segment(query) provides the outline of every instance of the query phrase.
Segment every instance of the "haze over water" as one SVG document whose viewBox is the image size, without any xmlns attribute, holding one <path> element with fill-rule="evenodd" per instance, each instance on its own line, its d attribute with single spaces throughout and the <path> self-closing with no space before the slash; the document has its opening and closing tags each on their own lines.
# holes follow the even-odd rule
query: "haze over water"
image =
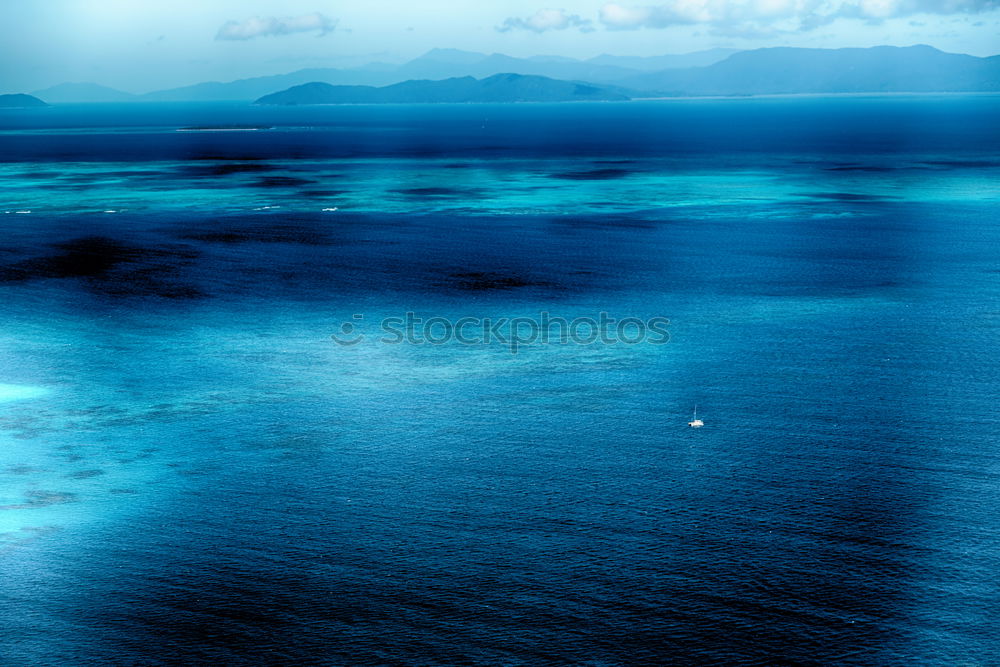
<svg viewBox="0 0 1000 667">
<path fill-rule="evenodd" d="M 0 114 L 0 658 L 5 664 L 646 664 L 989 664 L 997 659 L 1000 550 L 998 440 L 1000 249 L 1000 97 L 983 95 L 696 100 L 595 104 L 264 108 L 239 105 L 70 105 Z M 671 319 L 669 344 L 489 345 L 381 344 L 379 322 L 409 312 L 424 317 L 611 316 Z M 331 338 L 348 321 L 365 340 L 340 347 Z M 685 426 L 696 403 L 705 428 Z"/>
</svg>

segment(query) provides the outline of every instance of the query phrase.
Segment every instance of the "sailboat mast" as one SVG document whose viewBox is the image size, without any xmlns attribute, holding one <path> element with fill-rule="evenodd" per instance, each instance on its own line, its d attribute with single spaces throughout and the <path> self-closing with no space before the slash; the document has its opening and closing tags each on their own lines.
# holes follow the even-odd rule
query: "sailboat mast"
<svg viewBox="0 0 1000 667">
<path fill-rule="evenodd" d="M 694 413 L 692 421 L 688 422 L 689 426 L 696 428 L 703 426 L 703 422 L 697 417 L 697 403 L 694 409 Z"/>
</svg>

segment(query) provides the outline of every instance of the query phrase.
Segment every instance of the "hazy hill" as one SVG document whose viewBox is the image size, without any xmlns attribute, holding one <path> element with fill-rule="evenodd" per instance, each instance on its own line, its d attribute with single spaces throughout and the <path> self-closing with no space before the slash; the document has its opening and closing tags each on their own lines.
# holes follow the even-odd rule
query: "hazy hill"
<svg viewBox="0 0 1000 667">
<path fill-rule="evenodd" d="M 780 47 L 738 52 L 719 62 L 705 67 L 663 71 L 633 77 L 620 82 L 630 87 L 666 95 L 740 95 L 818 93 L 915 92 L 957 92 L 1000 91 L 1000 57 L 983 58 L 943 52 L 929 46 L 907 47 L 882 46 L 863 49 L 809 49 Z"/>
<path fill-rule="evenodd" d="M 604 101 L 627 101 L 628 97 L 614 90 L 592 85 L 517 74 L 499 74 L 480 80 L 470 77 L 452 78 L 440 81 L 414 80 L 379 88 L 367 86 L 338 86 L 317 82 L 301 85 L 260 98 L 255 103 L 267 105 L 343 104 L 350 103 L 494 103 L 527 102 Z"/>
<path fill-rule="evenodd" d="M 40 97 L 51 103 L 80 103 L 103 102 L 121 102 L 134 101 L 136 96 L 111 88 L 92 83 L 64 83 L 34 92 L 33 95 Z"/>
<path fill-rule="evenodd" d="M 317 68 L 300 70 L 287 74 L 248 78 L 229 82 L 207 82 L 184 87 L 148 93 L 137 98 L 143 101 L 250 101 L 269 93 L 305 83 L 318 81 L 337 84 L 361 84 L 368 85 L 374 82 L 390 82 L 395 78 L 389 73 L 364 69 L 344 70 L 329 68 Z"/>
<path fill-rule="evenodd" d="M 2 94 L 0 97 L 0 108 L 25 108 L 46 107 L 50 105 L 34 96 L 25 94 Z"/>
<path fill-rule="evenodd" d="M 739 51 L 734 49 L 713 49 L 685 54 L 644 57 L 616 56 L 604 54 L 590 59 L 585 62 L 597 65 L 610 66 L 648 72 L 672 69 L 707 66 L 722 60 Z"/>
</svg>

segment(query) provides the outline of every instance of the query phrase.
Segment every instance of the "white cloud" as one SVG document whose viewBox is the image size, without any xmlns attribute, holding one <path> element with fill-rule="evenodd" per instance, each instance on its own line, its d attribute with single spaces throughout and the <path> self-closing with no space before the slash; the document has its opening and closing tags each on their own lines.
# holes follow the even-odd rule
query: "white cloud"
<svg viewBox="0 0 1000 667">
<path fill-rule="evenodd" d="M 571 28 L 578 28 L 582 31 L 589 32 L 593 30 L 591 21 L 582 18 L 578 15 L 569 13 L 562 9 L 543 9 L 528 18 L 511 17 L 506 19 L 502 25 L 495 28 L 499 32 L 508 32 L 514 30 L 526 30 L 538 33 L 554 30 L 565 30 Z"/>
<path fill-rule="evenodd" d="M 923 14 L 951 15 L 980 13 L 1000 9 L 1000 0 L 671 0 L 665 4 L 629 6 L 612 2 L 604 5 L 600 11 L 600 22 L 610 30 L 625 30 L 644 28 L 664 28 L 677 25 L 696 24 L 708 24 L 718 32 L 749 32 L 780 28 L 787 30 L 809 30 L 841 18 L 860 19 L 874 24 L 888 19 Z"/>
<path fill-rule="evenodd" d="M 318 31 L 320 37 L 332 32 L 336 29 L 338 21 L 330 18 L 318 12 L 294 17 L 255 17 L 240 21 L 228 21 L 221 27 L 216 35 L 216 40 L 248 40 L 263 36 L 276 36 L 297 33 Z"/>
<path fill-rule="evenodd" d="M 600 21 L 608 27 L 614 29 L 632 29 L 647 26 L 652 18 L 655 8 L 651 7 L 627 7 L 614 3 L 610 3 L 603 6 L 600 11 Z"/>
</svg>

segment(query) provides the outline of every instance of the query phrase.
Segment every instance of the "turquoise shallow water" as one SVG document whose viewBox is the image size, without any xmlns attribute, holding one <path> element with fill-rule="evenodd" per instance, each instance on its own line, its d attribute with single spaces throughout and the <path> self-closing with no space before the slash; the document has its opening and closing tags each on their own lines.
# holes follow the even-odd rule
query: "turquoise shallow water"
<svg viewBox="0 0 1000 667">
<path fill-rule="evenodd" d="M 993 348 L 1000 333 L 997 98 L 751 100 L 503 107 L 418 107 L 268 110 L 227 106 L 64 107 L 0 116 L 0 226 L 0 542 L 1 657 L 5 664 L 324 664 L 769 663 L 838 664 L 989 663 L 997 652 L 997 499 L 1000 371 Z M 670 343 L 562 345 L 379 344 L 379 321 L 411 311 L 421 317 L 597 316 L 669 318 Z M 182 126 L 250 122 L 273 128 L 254 132 L 177 132 Z M 332 342 L 345 321 L 366 339 L 346 348 Z M 685 426 L 696 403 L 706 428 Z"/>
</svg>

